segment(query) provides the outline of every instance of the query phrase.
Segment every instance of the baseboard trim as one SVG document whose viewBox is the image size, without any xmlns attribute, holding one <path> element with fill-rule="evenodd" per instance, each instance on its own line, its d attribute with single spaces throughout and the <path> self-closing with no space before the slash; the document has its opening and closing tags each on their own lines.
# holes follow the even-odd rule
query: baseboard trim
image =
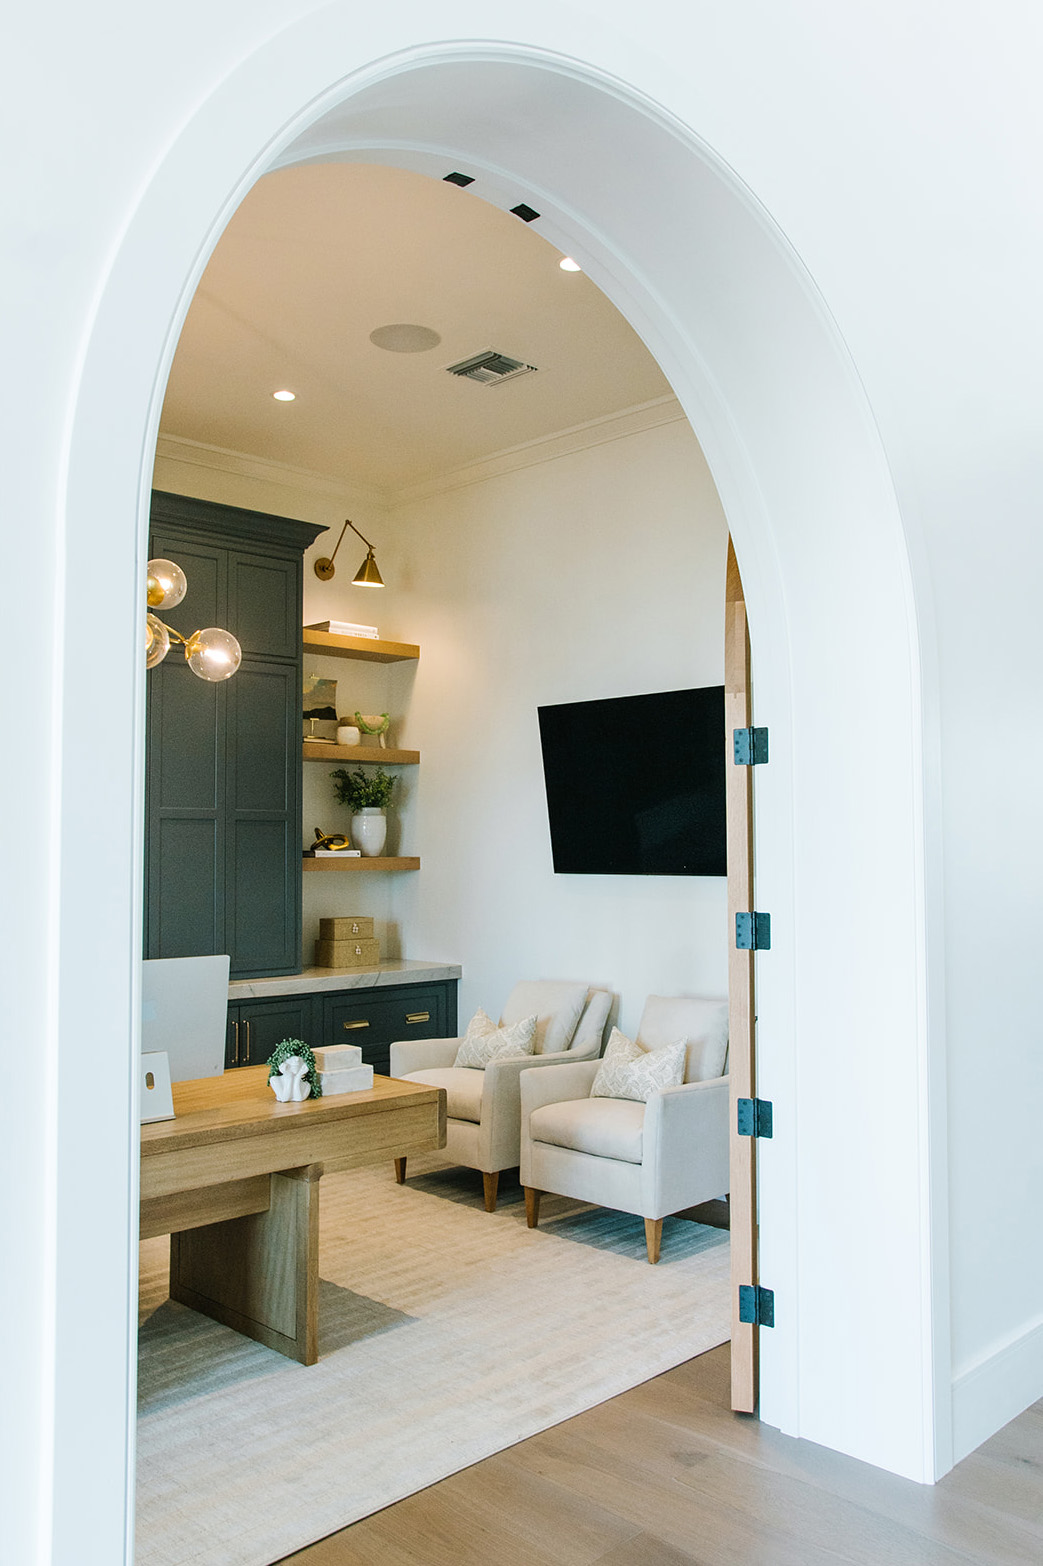
<svg viewBox="0 0 1043 1566">
<path fill-rule="evenodd" d="M 954 1378 L 952 1392 L 954 1461 L 958 1462 L 1033 1403 L 1043 1397 L 1043 1322 L 1043 1318 Z"/>
</svg>

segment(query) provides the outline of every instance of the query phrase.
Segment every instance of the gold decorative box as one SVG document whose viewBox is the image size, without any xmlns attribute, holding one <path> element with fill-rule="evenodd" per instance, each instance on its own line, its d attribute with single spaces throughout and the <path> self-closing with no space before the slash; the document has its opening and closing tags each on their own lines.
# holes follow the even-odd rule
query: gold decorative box
<svg viewBox="0 0 1043 1566">
<path fill-rule="evenodd" d="M 315 948 L 315 963 L 318 968 L 364 968 L 378 965 L 380 960 L 379 942 L 376 938 L 360 938 L 353 940 L 317 940 Z"/>
<path fill-rule="evenodd" d="M 353 941 L 359 938 L 372 938 L 374 934 L 374 921 L 372 917 L 353 916 L 349 917 L 325 917 L 320 919 L 319 938 L 321 942 L 338 942 Z"/>
</svg>

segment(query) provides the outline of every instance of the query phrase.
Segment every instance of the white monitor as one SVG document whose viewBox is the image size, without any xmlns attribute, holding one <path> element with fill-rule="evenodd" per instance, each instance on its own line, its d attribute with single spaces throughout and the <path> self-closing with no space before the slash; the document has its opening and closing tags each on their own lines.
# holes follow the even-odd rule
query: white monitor
<svg viewBox="0 0 1043 1566">
<path fill-rule="evenodd" d="M 146 960 L 143 964 L 142 999 L 142 1053 L 165 1051 L 169 1061 L 171 1082 L 176 1082 L 220 1075 L 224 1070 L 230 959 L 228 955 Z"/>
</svg>

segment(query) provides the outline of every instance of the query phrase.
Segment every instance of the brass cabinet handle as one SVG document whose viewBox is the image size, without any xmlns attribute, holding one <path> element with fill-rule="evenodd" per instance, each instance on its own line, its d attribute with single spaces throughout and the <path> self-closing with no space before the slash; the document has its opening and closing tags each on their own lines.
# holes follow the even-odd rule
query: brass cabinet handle
<svg viewBox="0 0 1043 1566">
<path fill-rule="evenodd" d="M 430 1011 L 424 1011 L 407 1014 L 405 1020 L 409 1024 L 418 1024 L 430 1021 Z"/>
<path fill-rule="evenodd" d="M 238 1067 L 240 1063 L 239 1050 L 239 1021 L 235 1020 L 233 1024 L 234 1030 L 233 1066 Z"/>
<path fill-rule="evenodd" d="M 363 1019 L 356 1021 L 348 1021 L 343 1023 L 344 1030 L 354 1030 L 368 1028 L 371 1024 Z"/>
<path fill-rule="evenodd" d="M 251 1057 L 252 1044 L 251 1035 L 251 1023 L 249 1019 L 244 1022 L 245 1032 L 245 1048 L 244 1052 L 245 1060 L 248 1063 Z"/>
</svg>

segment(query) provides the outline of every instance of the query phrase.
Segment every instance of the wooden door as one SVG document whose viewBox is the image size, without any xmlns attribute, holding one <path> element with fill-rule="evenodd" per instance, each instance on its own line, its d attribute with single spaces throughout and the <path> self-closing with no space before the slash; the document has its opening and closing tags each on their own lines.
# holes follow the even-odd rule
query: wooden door
<svg viewBox="0 0 1043 1566">
<path fill-rule="evenodd" d="M 753 819 L 753 767 L 734 764 L 733 731 L 752 725 L 750 647 L 742 584 L 732 543 L 729 538 L 726 591 L 725 671 L 726 785 L 728 863 L 730 1146 L 730 1224 L 732 1307 L 731 1372 L 731 1406 L 735 1411 L 756 1412 L 758 1397 L 758 1327 L 739 1321 L 739 1286 L 758 1282 L 755 1138 L 737 1134 L 737 1099 L 755 1096 L 755 1029 L 754 952 L 735 948 L 735 913 L 754 910 Z"/>
</svg>

